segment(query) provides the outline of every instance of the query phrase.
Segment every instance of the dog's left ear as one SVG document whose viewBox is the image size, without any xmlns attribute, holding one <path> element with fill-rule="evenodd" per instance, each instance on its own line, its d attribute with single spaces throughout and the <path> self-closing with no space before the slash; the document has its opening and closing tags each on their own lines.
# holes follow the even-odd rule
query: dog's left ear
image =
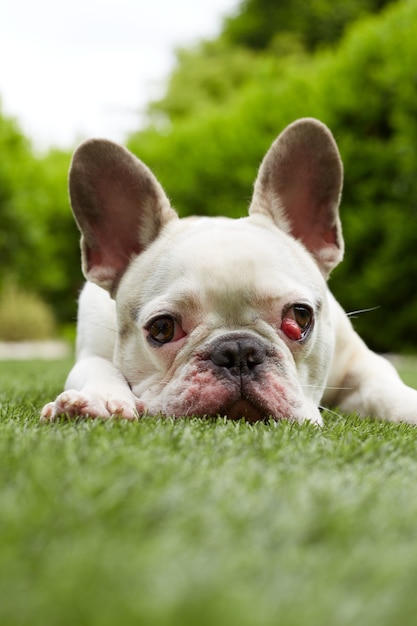
<svg viewBox="0 0 417 626">
<path fill-rule="evenodd" d="M 85 278 L 114 293 L 123 274 L 134 256 L 140 254 L 159 234 L 161 230 L 168 221 L 178 218 L 162 188 L 150 170 L 124 147 L 107 140 L 91 139 L 82 143 L 74 153 L 69 176 L 69 187 L 72 209 L 81 233 L 82 266 Z"/>
<path fill-rule="evenodd" d="M 249 210 L 250 214 L 259 213 L 270 216 L 276 225 L 302 243 L 315 259 L 323 275 L 327 278 L 331 271 L 343 258 L 344 244 L 338 210 L 343 182 L 343 167 L 337 146 L 332 135 L 326 126 L 314 118 L 305 118 L 297 121 L 287 127 L 277 138 L 266 155 L 261 165 L 255 185 L 253 199 Z"/>
</svg>

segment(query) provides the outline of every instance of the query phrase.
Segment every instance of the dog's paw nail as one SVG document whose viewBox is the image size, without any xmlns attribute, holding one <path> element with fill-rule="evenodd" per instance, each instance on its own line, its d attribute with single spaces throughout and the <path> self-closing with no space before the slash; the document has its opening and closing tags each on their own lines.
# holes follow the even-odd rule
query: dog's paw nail
<svg viewBox="0 0 417 626">
<path fill-rule="evenodd" d="M 134 420 L 138 418 L 137 414 L 134 408 L 127 403 L 117 400 L 110 400 L 107 404 L 107 410 L 109 411 L 110 415 L 118 417 L 123 419 Z"/>
<path fill-rule="evenodd" d="M 136 400 L 136 411 L 138 415 L 139 416 L 143 416 L 147 411 L 147 405 L 143 402 L 139 400 Z"/>
<path fill-rule="evenodd" d="M 85 408 L 88 404 L 88 400 L 81 395 L 73 393 L 68 392 L 62 394 L 59 399 L 60 407 L 63 413 L 69 413 L 73 414 L 78 412 Z"/>
</svg>

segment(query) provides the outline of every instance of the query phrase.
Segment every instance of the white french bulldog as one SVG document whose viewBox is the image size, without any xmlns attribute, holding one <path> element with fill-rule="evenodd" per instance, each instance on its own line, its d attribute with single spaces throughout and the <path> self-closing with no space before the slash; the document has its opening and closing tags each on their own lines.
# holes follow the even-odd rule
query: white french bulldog
<svg viewBox="0 0 417 626">
<path fill-rule="evenodd" d="M 338 211 L 344 174 L 337 146 L 328 128 L 314 118 L 295 121 L 276 139 L 260 166 L 248 217 L 240 219 L 192 217 L 180 220 L 151 171 L 125 148 L 105 140 L 87 140 L 75 152 L 70 172 L 70 200 L 81 232 L 83 271 L 88 281 L 80 297 L 77 342 L 77 361 L 68 378 L 65 391 L 43 409 L 42 418 L 49 421 L 61 415 L 72 417 L 121 417 L 133 420 L 142 414 L 172 416 L 222 416 L 253 421 L 271 418 L 322 423 L 319 406 L 339 407 L 341 411 L 417 424 L 417 392 L 403 384 L 393 367 L 383 358 L 370 351 L 354 331 L 348 318 L 325 286 L 329 273 L 341 261 L 344 247 Z"/>
</svg>

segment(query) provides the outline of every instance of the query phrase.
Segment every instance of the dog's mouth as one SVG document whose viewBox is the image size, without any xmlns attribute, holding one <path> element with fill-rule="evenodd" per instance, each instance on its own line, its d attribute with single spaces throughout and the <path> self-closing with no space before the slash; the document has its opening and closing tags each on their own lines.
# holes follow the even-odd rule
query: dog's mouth
<svg viewBox="0 0 417 626">
<path fill-rule="evenodd" d="M 245 420 L 250 423 L 260 422 L 302 419 L 301 412 L 303 398 L 296 385 L 293 385 L 281 362 L 276 363 L 272 356 L 264 366 L 263 362 L 248 372 L 239 371 L 237 375 L 226 368 L 214 367 L 210 360 L 197 357 L 188 368 L 181 369 L 178 376 L 164 386 L 160 394 L 158 388 L 147 390 L 148 395 L 142 398 L 147 407 L 147 415 L 167 415 L 179 418 L 185 416 L 216 417 L 220 416 L 232 421 Z M 139 389 L 136 396 L 143 397 Z"/>
<path fill-rule="evenodd" d="M 265 421 L 268 417 L 261 409 L 247 400 L 239 399 L 230 406 L 225 412 L 225 417 L 231 420 L 239 420 L 243 419 L 248 422 L 253 423 L 261 421 Z"/>
</svg>

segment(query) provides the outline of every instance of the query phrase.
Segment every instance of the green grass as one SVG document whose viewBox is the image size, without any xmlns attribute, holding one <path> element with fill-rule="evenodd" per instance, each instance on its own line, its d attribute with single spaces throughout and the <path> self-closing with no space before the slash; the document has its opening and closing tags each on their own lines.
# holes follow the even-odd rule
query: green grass
<svg viewBox="0 0 417 626">
<path fill-rule="evenodd" d="M 188 419 L 178 421 L 146 419 L 137 423 L 97 421 L 43 425 L 38 422 L 39 407 L 61 389 L 69 363 L 0 363 L 0 623 L 6 626 L 117 626 L 265 626 L 414 625 L 417 606 L 417 427 L 326 415 L 324 429 L 286 424 L 253 425 Z M 417 382 L 417 370 L 408 369 L 407 380 Z"/>
</svg>

